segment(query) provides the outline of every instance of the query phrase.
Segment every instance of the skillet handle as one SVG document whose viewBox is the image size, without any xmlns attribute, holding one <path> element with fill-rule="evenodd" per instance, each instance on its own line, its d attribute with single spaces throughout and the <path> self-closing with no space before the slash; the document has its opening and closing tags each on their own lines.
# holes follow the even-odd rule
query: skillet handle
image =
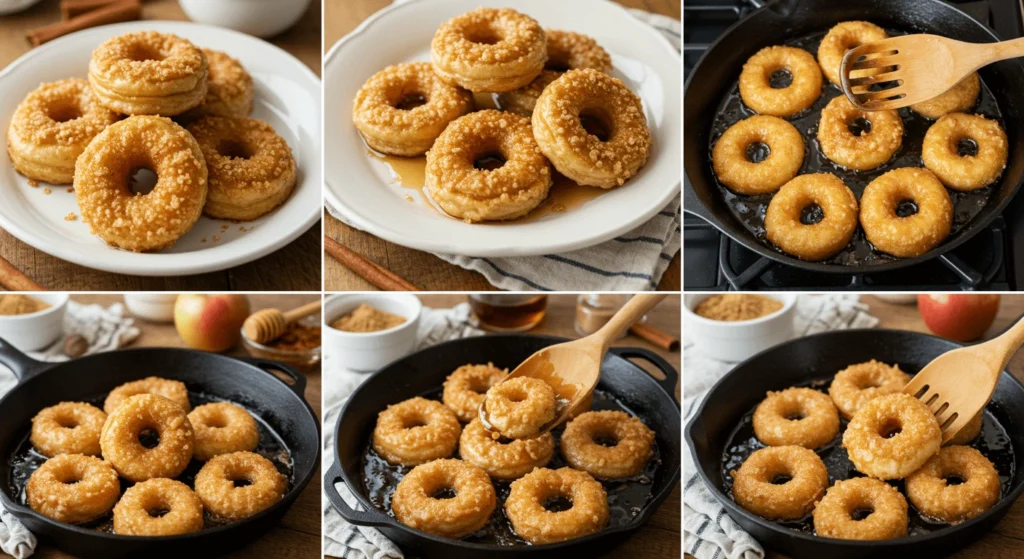
<svg viewBox="0 0 1024 559">
<path fill-rule="evenodd" d="M 25 354 L 4 339 L 0 338 L 0 363 L 11 369 L 18 380 L 23 381 L 45 369 L 46 363 L 35 360 Z"/>
<path fill-rule="evenodd" d="M 366 526 L 389 526 L 393 524 L 392 519 L 375 509 L 364 511 L 354 509 L 348 505 L 335 486 L 338 482 L 344 482 L 339 463 L 334 461 L 329 468 L 324 480 L 324 490 L 329 500 L 337 512 L 347 521 L 357 525 Z"/>
<path fill-rule="evenodd" d="M 647 349 L 635 347 L 612 347 L 609 351 L 619 356 L 627 359 L 634 358 L 642 359 L 650 363 L 662 372 L 665 377 L 663 380 L 652 376 L 651 378 L 655 380 L 663 390 L 678 407 L 680 403 L 676 400 L 675 391 L 679 376 L 675 368 L 667 361 L 657 354 Z"/>
<path fill-rule="evenodd" d="M 277 361 L 265 359 L 249 357 L 241 357 L 238 359 L 255 366 L 265 371 L 276 378 L 284 384 L 301 398 L 305 398 L 305 392 L 307 381 L 306 377 L 297 370 L 288 365 Z M 271 370 L 280 371 L 289 377 L 294 381 L 291 385 L 276 376 Z"/>
</svg>

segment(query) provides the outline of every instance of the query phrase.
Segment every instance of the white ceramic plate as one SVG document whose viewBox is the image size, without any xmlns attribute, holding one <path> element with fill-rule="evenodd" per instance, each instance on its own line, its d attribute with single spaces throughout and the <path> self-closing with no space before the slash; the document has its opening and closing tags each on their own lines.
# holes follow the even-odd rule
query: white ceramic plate
<svg viewBox="0 0 1024 559">
<path fill-rule="evenodd" d="M 558 253 L 595 245 L 635 228 L 664 208 L 679 191 L 681 171 L 680 56 L 663 36 L 615 4 L 604 0 L 519 0 L 512 2 L 469 0 L 420 0 L 391 6 L 374 15 L 333 47 L 325 60 L 324 85 L 327 94 L 325 106 L 326 199 L 358 227 L 394 243 L 426 251 L 475 256 L 503 257 Z M 648 164 L 630 181 L 574 210 L 520 223 L 496 224 L 469 224 L 442 215 L 426 204 L 420 193 L 395 184 L 387 164 L 371 159 L 351 119 L 352 99 L 367 78 L 388 65 L 410 61 L 429 60 L 429 44 L 439 24 L 481 5 L 510 6 L 536 19 L 543 27 L 576 31 L 592 36 L 612 55 L 615 76 L 623 80 L 642 100 L 654 142 Z M 405 196 L 416 198 L 411 204 Z"/>
<path fill-rule="evenodd" d="M 72 77 L 86 77 L 91 52 L 106 39 L 128 32 L 149 29 L 177 34 L 201 46 L 223 51 L 240 60 L 254 78 L 257 93 L 253 117 L 269 122 L 287 142 L 297 160 L 299 174 L 295 192 L 282 207 L 256 221 L 240 223 L 201 217 L 193 229 L 172 247 L 155 253 L 134 253 L 110 247 L 91 233 L 81 216 L 74 194 L 66 191 L 67 187 L 43 184 L 34 188 L 14 169 L 7 155 L 0 156 L 0 227 L 39 250 L 80 265 L 116 273 L 151 276 L 179 276 L 222 270 L 249 262 L 287 245 L 317 222 L 322 204 L 320 81 L 305 65 L 279 48 L 250 36 L 220 28 L 185 22 L 148 21 L 109 25 L 75 33 L 34 49 L 0 72 L 0 130 L 6 139 L 11 116 L 21 100 L 41 83 Z M 80 218 L 74 221 L 64 221 L 71 212 Z M 47 196 L 43 191 L 47 186 L 53 191 Z"/>
</svg>

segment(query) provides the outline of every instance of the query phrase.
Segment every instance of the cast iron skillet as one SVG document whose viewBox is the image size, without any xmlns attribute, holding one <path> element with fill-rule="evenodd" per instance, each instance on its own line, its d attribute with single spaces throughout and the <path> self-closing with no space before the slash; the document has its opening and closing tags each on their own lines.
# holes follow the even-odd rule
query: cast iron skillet
<svg viewBox="0 0 1024 559">
<path fill-rule="evenodd" d="M 735 521 L 765 546 L 800 559 L 898 558 L 902 559 L 942 557 L 982 537 L 1005 515 L 1024 490 L 1024 473 L 1016 470 L 1010 489 L 993 508 L 966 522 L 924 535 L 884 541 L 862 542 L 818 537 L 788 529 L 746 511 L 724 494 L 721 461 L 726 443 L 741 417 L 763 399 L 767 390 L 780 390 L 811 379 L 830 376 L 846 366 L 874 358 L 887 363 L 898 363 L 904 371 L 916 372 L 941 353 L 960 347 L 957 343 L 925 334 L 893 330 L 868 329 L 830 332 L 796 339 L 769 349 L 738 365 L 713 387 L 685 431 L 699 475 Z M 1011 440 L 1016 466 L 1024 464 L 1024 385 L 1004 371 L 988 409 L 1006 430 Z"/>
<path fill-rule="evenodd" d="M 263 535 L 281 518 L 310 481 L 319 463 L 319 421 L 304 397 L 305 377 L 290 367 L 273 361 L 257 359 L 241 360 L 204 352 L 171 348 L 140 348 L 101 353 L 61 363 L 36 362 L 0 338 L 0 362 L 13 370 L 19 382 L 0 402 L 0 502 L 41 539 L 76 556 L 104 558 L 153 556 L 170 557 L 215 555 L 241 547 Z M 120 536 L 57 522 L 33 511 L 12 494 L 9 457 L 30 430 L 31 418 L 43 408 L 64 401 L 73 401 L 102 394 L 123 383 L 150 376 L 158 376 L 183 381 L 191 392 L 201 392 L 240 403 L 254 410 L 284 441 L 293 463 L 294 483 L 280 502 L 248 519 L 186 535 L 163 537 L 136 537 Z M 269 370 L 282 371 L 295 382 L 287 385 Z"/>
<path fill-rule="evenodd" d="M 1020 187 L 1024 173 L 1024 143 L 1019 139 L 1020 130 L 1024 129 L 1024 114 L 1019 92 L 1024 90 L 1024 67 L 1017 59 L 1000 62 L 980 69 L 981 77 L 994 95 L 1002 112 L 1010 148 L 1006 169 L 986 205 L 967 226 L 934 249 L 920 256 L 859 267 L 804 261 L 777 251 L 756 239 L 730 211 L 715 180 L 709 156 L 710 134 L 718 106 L 736 80 L 745 61 L 761 48 L 826 30 L 841 21 L 866 20 L 888 28 L 941 35 L 968 42 L 986 43 L 1000 40 L 995 33 L 957 8 L 940 0 L 859 0 L 852 2 L 838 2 L 834 0 L 776 0 L 753 12 L 726 31 L 705 53 L 687 79 L 684 97 L 684 167 L 685 171 L 684 210 L 702 218 L 746 248 L 760 255 L 796 268 L 810 271 L 848 274 L 852 271 L 879 272 L 910 266 L 942 255 L 960 245 L 985 228 L 1001 213 Z"/>
<path fill-rule="evenodd" d="M 362 456 L 380 411 L 392 404 L 438 388 L 451 371 L 464 364 L 493 362 L 496 366 L 513 368 L 541 348 L 568 340 L 553 337 L 529 335 L 493 335 L 455 340 L 433 346 L 391 363 L 361 385 L 342 409 L 335 432 L 336 446 L 334 460 L 325 477 L 324 488 L 331 503 L 346 520 L 358 525 L 377 527 L 405 550 L 414 550 L 418 555 L 451 559 L 490 557 L 564 557 L 568 554 L 604 553 L 647 520 L 665 499 L 678 482 L 680 467 L 680 408 L 673 396 L 678 374 L 671 365 L 654 353 L 638 348 L 612 348 L 602 363 L 599 389 L 610 392 L 643 417 L 655 433 L 662 460 L 659 475 L 653 480 L 651 500 L 627 526 L 608 528 L 588 536 L 556 544 L 529 546 L 507 546 L 487 545 L 446 538 L 409 528 L 375 507 L 367 497 L 363 482 Z M 342 499 L 334 484 L 343 481 L 355 496 L 362 510 L 355 510 Z M 667 378 L 659 381 L 631 362 L 629 358 L 644 359 L 658 368 Z"/>
</svg>

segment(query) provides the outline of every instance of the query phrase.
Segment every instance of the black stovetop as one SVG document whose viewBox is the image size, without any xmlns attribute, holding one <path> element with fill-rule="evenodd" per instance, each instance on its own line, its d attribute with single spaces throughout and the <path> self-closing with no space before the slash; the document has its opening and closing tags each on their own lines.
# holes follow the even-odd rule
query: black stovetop
<svg viewBox="0 0 1024 559">
<path fill-rule="evenodd" d="M 1018 196 L 990 226 L 956 249 L 922 264 L 884 273 L 826 274 L 800 270 L 760 256 L 735 242 L 698 217 L 684 212 L 683 242 L 684 246 L 684 290 L 691 290 L 879 290 L 938 291 L 963 289 L 1000 291 L 1024 289 L 1024 256 L 1014 258 L 1014 250 L 1024 250 L 1024 196 Z M 732 24 L 764 2 L 760 0 L 686 0 L 684 4 L 683 58 L 685 75 L 688 75 L 708 46 Z M 996 0 L 968 1 L 948 0 L 993 29 L 1002 39 L 1009 39 L 1024 36 L 1020 0 Z"/>
</svg>

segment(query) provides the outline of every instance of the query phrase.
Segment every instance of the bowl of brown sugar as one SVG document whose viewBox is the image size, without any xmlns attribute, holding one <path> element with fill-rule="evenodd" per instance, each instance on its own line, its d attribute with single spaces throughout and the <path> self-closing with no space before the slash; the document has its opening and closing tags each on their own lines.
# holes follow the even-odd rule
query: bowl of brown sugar
<svg viewBox="0 0 1024 559">
<path fill-rule="evenodd" d="M 723 294 L 685 295 L 683 312 L 685 335 L 693 344 L 694 351 L 717 360 L 732 362 L 742 361 L 768 348 L 793 338 L 796 296 L 791 294 L 778 294 L 731 293 Z"/>
<path fill-rule="evenodd" d="M 357 371 L 374 371 L 408 353 L 415 343 L 422 305 L 417 297 L 411 294 L 392 294 L 355 293 L 335 295 L 327 298 L 324 304 L 324 343 L 330 347 L 333 355 L 337 355 L 345 368 Z"/>
<path fill-rule="evenodd" d="M 46 348 L 58 340 L 63 332 L 63 319 L 69 295 L 61 294 L 39 293 L 41 294 L 0 294 L 0 337 L 22 351 L 34 351 Z"/>
</svg>

